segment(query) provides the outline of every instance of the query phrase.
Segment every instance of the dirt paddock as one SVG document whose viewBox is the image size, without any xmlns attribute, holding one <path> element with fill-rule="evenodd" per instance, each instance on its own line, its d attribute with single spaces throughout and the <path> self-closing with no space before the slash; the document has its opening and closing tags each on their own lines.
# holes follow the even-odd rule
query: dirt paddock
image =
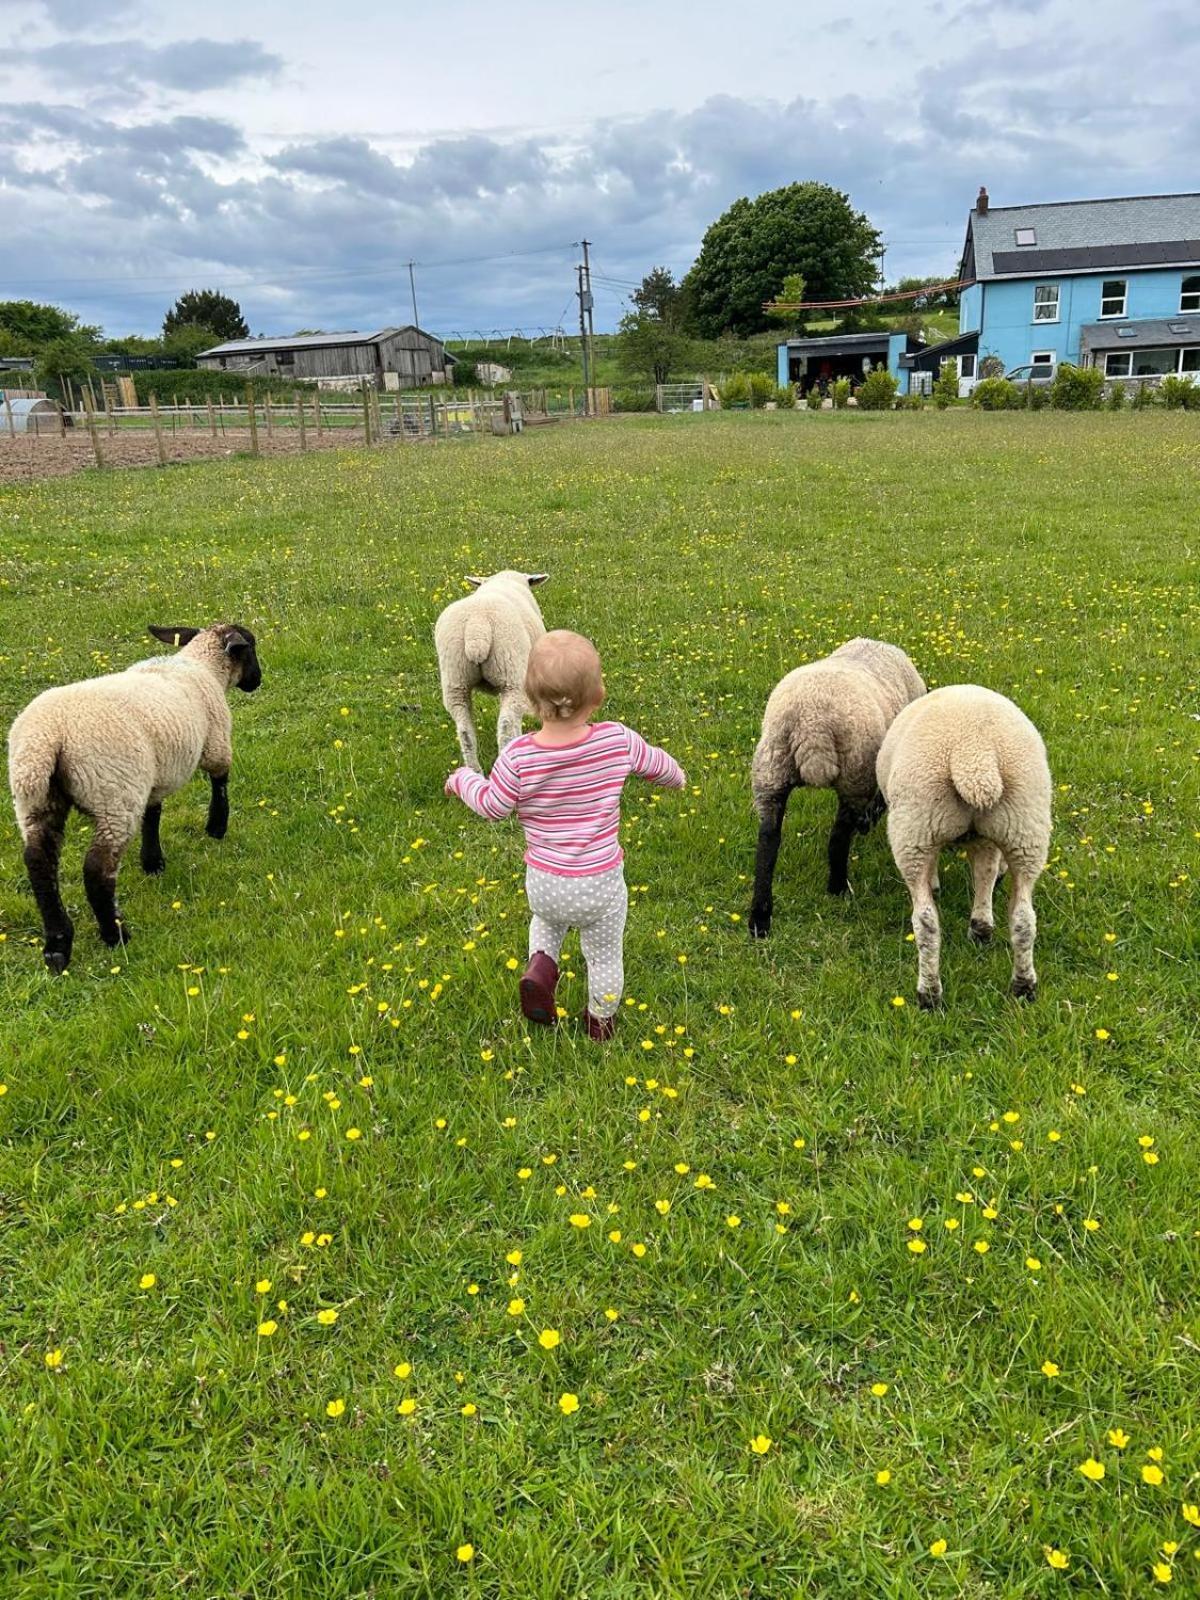
<svg viewBox="0 0 1200 1600">
<path fill-rule="evenodd" d="M 91 438 L 85 429 L 76 429 L 61 435 L 30 435 L 6 436 L 0 429 L 0 484 L 23 482 L 97 468 L 97 462 Z M 198 430 L 163 434 L 164 451 L 169 465 L 224 458 L 251 451 L 249 429 L 233 429 L 217 436 Z M 159 461 L 154 434 L 150 429 L 97 434 L 105 468 L 157 467 Z M 364 444 L 364 429 L 347 427 L 324 429 L 319 439 L 311 426 L 307 431 L 307 450 L 346 448 Z M 299 452 L 299 434 L 295 428 L 277 429 L 271 437 L 261 425 L 258 431 L 259 453 L 264 456 L 291 455 Z"/>
</svg>

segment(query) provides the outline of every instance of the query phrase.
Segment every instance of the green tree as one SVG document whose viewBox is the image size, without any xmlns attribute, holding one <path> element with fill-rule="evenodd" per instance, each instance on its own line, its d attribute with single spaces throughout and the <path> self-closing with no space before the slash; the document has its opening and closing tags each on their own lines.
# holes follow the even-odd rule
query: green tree
<svg viewBox="0 0 1200 1600">
<path fill-rule="evenodd" d="M 163 324 L 164 339 L 184 325 L 196 325 L 209 330 L 217 341 L 247 338 L 249 330 L 236 301 L 216 290 L 207 289 L 200 291 L 190 291 L 179 298 L 166 314 Z"/>
<path fill-rule="evenodd" d="M 670 269 L 655 266 L 643 279 L 638 289 L 633 292 L 631 298 L 638 311 L 656 319 L 666 327 L 674 331 L 678 329 L 682 298 L 681 286 L 676 283 Z"/>
<path fill-rule="evenodd" d="M 866 295 L 874 286 L 881 237 L 863 214 L 854 210 L 847 196 L 825 184 L 804 181 L 750 199 L 740 198 L 707 230 L 697 259 L 684 281 L 693 331 L 704 337 L 716 337 L 728 330 L 743 335 L 764 330 L 770 324 L 763 307 L 790 273 L 803 275 L 808 296 L 816 301 Z"/>
<path fill-rule="evenodd" d="M 52 341 L 74 338 L 90 343 L 99 337 L 100 330 L 96 327 L 83 325 L 76 314 L 64 311 L 57 307 L 27 300 L 17 301 L 0 301 L 0 330 L 13 336 L 20 348 L 14 352 L 20 354 L 35 354 Z"/>
<path fill-rule="evenodd" d="M 640 309 L 623 317 L 619 324 L 616 344 L 618 361 L 622 371 L 632 376 L 648 378 L 657 384 L 667 382 L 671 371 L 678 371 L 685 362 L 689 351 L 688 340 L 657 317 Z"/>
<path fill-rule="evenodd" d="M 780 301 L 794 303 L 803 301 L 806 293 L 806 283 L 802 274 L 792 273 L 785 276 L 781 286 L 772 298 Z M 804 324 L 803 312 L 798 311 L 776 311 L 769 314 L 769 321 L 782 325 L 790 331 L 800 332 Z"/>
<path fill-rule="evenodd" d="M 164 353 L 176 358 L 188 367 L 194 366 L 196 356 L 202 351 L 212 346 L 215 341 L 213 332 L 210 328 L 193 323 L 184 323 L 175 327 L 162 341 Z"/>
<path fill-rule="evenodd" d="M 37 386 L 66 400 L 67 395 L 63 380 L 67 379 L 77 388 L 97 375 L 92 360 L 92 346 L 77 335 L 50 340 L 39 352 L 35 364 L 35 378 Z"/>
<path fill-rule="evenodd" d="M 938 409 L 943 411 L 957 400 L 959 393 L 959 374 L 957 361 L 953 358 L 944 358 L 941 363 L 938 376 L 932 387 L 932 396 Z"/>
</svg>

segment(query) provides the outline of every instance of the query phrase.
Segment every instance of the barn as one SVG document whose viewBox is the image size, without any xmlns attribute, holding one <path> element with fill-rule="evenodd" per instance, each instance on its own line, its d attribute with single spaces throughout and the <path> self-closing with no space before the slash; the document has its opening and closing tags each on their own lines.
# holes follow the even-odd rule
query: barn
<svg viewBox="0 0 1200 1600">
<path fill-rule="evenodd" d="M 376 332 L 320 333 L 278 338 L 266 337 L 226 341 L 197 354 L 197 364 L 203 369 L 229 372 L 238 376 L 277 376 L 312 382 L 330 388 L 359 388 L 365 380 L 378 388 L 394 390 L 450 381 L 455 358 L 446 351 L 443 341 L 413 325 L 384 328 Z"/>
</svg>

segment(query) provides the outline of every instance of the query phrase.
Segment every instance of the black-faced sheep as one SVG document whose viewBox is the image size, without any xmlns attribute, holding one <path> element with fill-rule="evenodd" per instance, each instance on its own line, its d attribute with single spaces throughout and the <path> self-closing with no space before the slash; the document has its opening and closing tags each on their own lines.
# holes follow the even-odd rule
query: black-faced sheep
<svg viewBox="0 0 1200 1600">
<path fill-rule="evenodd" d="M 454 721 L 465 765 L 481 772 L 471 698 L 475 689 L 500 696 L 497 736 L 499 750 L 520 734 L 527 706 L 523 687 L 530 648 L 547 631 L 532 589 L 548 580 L 547 573 L 529 574 L 507 569 L 489 577 L 467 577 L 475 592 L 449 604 L 439 616 L 433 633 L 438 656 L 443 703 Z"/>
<path fill-rule="evenodd" d="M 212 780 L 207 832 L 214 838 L 225 837 L 229 813 L 227 783 L 231 765 L 231 715 L 224 695 L 233 685 L 250 692 L 262 682 L 254 635 L 242 626 L 221 623 L 204 629 L 151 627 L 152 636 L 181 647 L 177 656 L 146 659 L 119 673 L 46 690 L 18 715 L 9 732 L 9 776 L 30 882 L 44 923 L 44 960 L 52 972 L 61 973 L 69 966 L 75 932 L 59 891 L 59 862 L 66 821 L 72 805 L 94 821 L 94 838 L 84 860 L 84 885 L 104 943 L 114 946 L 129 938 L 116 903 L 116 881 L 122 855 L 138 828 L 142 827 L 141 864 L 146 873 L 161 872 L 165 864 L 158 836 L 162 802 L 202 769 Z"/>
<path fill-rule="evenodd" d="M 939 851 L 952 844 L 967 847 L 975 887 L 969 934 L 978 943 L 990 941 L 994 926 L 992 901 L 995 883 L 1007 864 L 1010 873 L 1009 918 L 1013 960 L 1012 994 L 1019 999 L 1034 1000 L 1037 983 L 1032 957 L 1037 926 L 1031 891 L 1047 860 L 1050 839 L 1052 784 L 1043 740 L 1032 722 L 1007 698 L 980 686 L 962 685 L 938 689 L 906 708 L 893 723 L 878 755 L 877 777 L 888 806 L 888 833 L 894 857 L 912 897 L 912 924 L 919 956 L 918 1001 L 924 1010 L 939 1006 L 944 995 L 940 975 L 940 924 L 933 897 Z"/>
<path fill-rule="evenodd" d="M 768 699 L 751 773 L 753 800 L 760 819 L 750 930 L 752 937 L 763 938 L 769 934 L 773 911 L 772 883 L 789 795 L 795 787 L 830 788 L 838 795 L 838 808 L 828 844 L 828 893 L 843 894 L 848 890 L 848 860 L 854 834 L 868 832 L 882 810 L 875 774 L 876 758 L 888 728 L 901 709 L 925 692 L 925 684 L 905 653 L 896 646 L 858 637 L 819 660 L 793 670 L 780 681 Z"/>
</svg>

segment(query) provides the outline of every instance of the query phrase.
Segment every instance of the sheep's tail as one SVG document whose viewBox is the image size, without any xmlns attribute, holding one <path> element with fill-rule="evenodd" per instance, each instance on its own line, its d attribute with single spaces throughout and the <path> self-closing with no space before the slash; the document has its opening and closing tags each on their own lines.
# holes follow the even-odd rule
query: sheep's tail
<svg viewBox="0 0 1200 1600">
<path fill-rule="evenodd" d="M 11 730 L 9 742 L 9 780 L 17 816 L 23 835 L 52 809 L 52 798 L 66 793 L 59 769 L 60 750 L 56 741 L 42 737 L 28 737 L 18 724 Z"/>
<path fill-rule="evenodd" d="M 968 740 L 952 748 L 949 762 L 951 783 L 965 804 L 975 811 L 986 811 L 998 804 L 1002 796 L 1004 786 L 995 750 L 991 743 Z"/>
<path fill-rule="evenodd" d="M 463 648 L 466 659 L 474 665 L 482 665 L 491 654 L 493 641 L 491 621 L 484 615 L 471 615 L 465 623 L 463 638 Z"/>
</svg>

